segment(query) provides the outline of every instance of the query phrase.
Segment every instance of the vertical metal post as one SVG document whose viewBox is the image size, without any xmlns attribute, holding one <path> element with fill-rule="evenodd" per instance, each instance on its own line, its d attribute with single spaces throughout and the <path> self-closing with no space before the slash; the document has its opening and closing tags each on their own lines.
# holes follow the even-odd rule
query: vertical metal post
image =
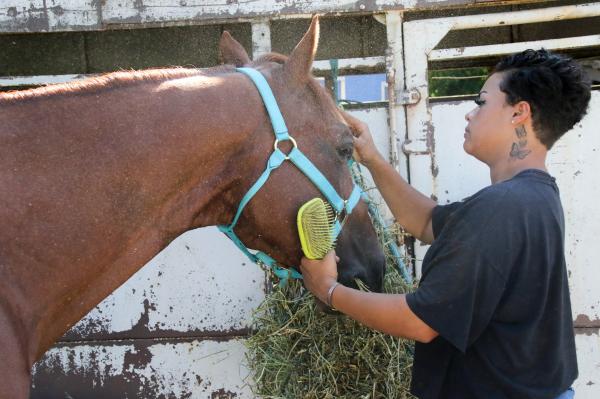
<svg viewBox="0 0 600 399">
<path fill-rule="evenodd" d="M 388 85 L 389 117 L 390 133 L 390 158 L 392 164 L 405 179 L 409 180 L 408 165 L 408 158 L 401 151 L 401 146 L 405 139 L 406 131 L 406 110 L 404 106 L 396 100 L 396 93 L 405 90 L 405 76 L 403 39 L 402 32 L 403 14 L 399 11 L 388 11 L 385 15 L 386 32 L 388 45 L 386 51 L 386 78 Z"/>
<path fill-rule="evenodd" d="M 268 19 L 259 19 L 252 22 L 252 58 L 255 59 L 259 56 L 271 51 L 270 23 Z"/>
<path fill-rule="evenodd" d="M 406 90 L 405 68 L 404 61 L 403 28 L 403 13 L 399 11 L 388 11 L 385 15 L 387 45 L 385 58 L 386 62 L 386 73 L 387 89 L 389 106 L 388 110 L 390 133 L 390 159 L 393 166 L 405 180 L 410 181 L 408 157 L 401 151 L 402 145 L 406 139 L 407 127 L 406 109 L 403 103 L 398 98 L 397 94 Z M 404 243 L 405 247 L 404 251 L 414 254 L 414 246 L 413 242 L 409 241 Z M 410 262 L 409 268 L 417 267 L 414 262 Z M 408 274 L 413 272 L 407 271 Z"/>
<path fill-rule="evenodd" d="M 407 133 L 406 140 L 401 147 L 409 160 L 409 177 L 411 185 L 425 195 L 436 200 L 436 184 L 437 166 L 435 160 L 435 144 L 431 110 L 429 104 L 428 81 L 428 55 L 451 28 L 451 23 L 441 22 L 430 24 L 425 21 L 411 21 L 403 24 L 405 54 L 407 54 L 405 67 L 406 87 L 410 90 L 417 90 L 420 95 L 420 101 L 406 106 Z M 417 277 L 421 276 L 421 264 L 428 247 L 416 240 L 414 251 L 416 259 L 415 265 Z"/>
</svg>

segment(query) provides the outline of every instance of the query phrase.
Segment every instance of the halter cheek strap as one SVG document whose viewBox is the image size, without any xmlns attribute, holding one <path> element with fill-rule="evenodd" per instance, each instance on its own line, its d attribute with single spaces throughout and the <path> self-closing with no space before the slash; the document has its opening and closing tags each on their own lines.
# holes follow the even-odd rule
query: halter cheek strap
<svg viewBox="0 0 600 399">
<path fill-rule="evenodd" d="M 294 268 L 285 269 L 279 266 L 275 260 L 264 252 L 258 251 L 253 253 L 246 247 L 235 233 L 234 229 L 245 207 L 253 197 L 267 181 L 272 171 L 282 165 L 284 161 L 289 160 L 311 180 L 331 205 L 338 216 L 334 226 L 334 237 L 337 238 L 343 226 L 345 218 L 350 214 L 361 198 L 362 192 L 358 185 L 354 182 L 354 187 L 347 201 L 343 199 L 319 170 L 298 148 L 296 142 L 289 134 L 283 118 L 271 89 L 263 75 L 259 72 L 251 68 L 236 68 L 240 72 L 246 74 L 254 83 L 261 95 L 271 121 L 275 136 L 274 150 L 268 160 L 266 169 L 243 197 L 231 224 L 218 226 L 219 230 L 226 234 L 234 243 L 252 262 L 269 267 L 280 280 L 280 284 L 285 285 L 288 278 L 302 279 L 302 275 Z M 287 156 L 277 146 L 280 141 L 291 141 L 294 146 Z M 340 220 L 342 213 L 344 218 Z"/>
</svg>

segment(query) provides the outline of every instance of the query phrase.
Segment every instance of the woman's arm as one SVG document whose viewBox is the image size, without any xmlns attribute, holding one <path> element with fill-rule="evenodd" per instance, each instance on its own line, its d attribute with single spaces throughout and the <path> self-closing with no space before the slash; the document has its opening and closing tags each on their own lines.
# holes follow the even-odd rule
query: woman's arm
<svg viewBox="0 0 600 399">
<path fill-rule="evenodd" d="M 408 184 L 394 168 L 382 156 L 366 164 L 381 194 L 394 216 L 396 221 L 410 234 L 424 243 L 429 244 L 433 243 L 432 218 L 433 208 L 437 205 L 436 202 L 425 196 Z"/>
<path fill-rule="evenodd" d="M 331 305 L 336 309 L 370 328 L 395 336 L 407 338 L 423 342 L 429 342 L 439 334 L 415 315 L 407 305 L 406 296 L 402 294 L 380 294 L 360 291 L 341 285 L 336 286 L 331 295 Z M 311 260 L 303 258 L 301 264 L 301 269 L 304 279 L 304 285 L 318 298 L 323 302 L 327 303 L 328 290 L 337 282 L 337 270 L 335 252 L 331 251 L 323 260 Z"/>
<path fill-rule="evenodd" d="M 344 112 L 345 118 L 355 137 L 354 144 L 355 152 L 354 157 L 369 169 L 379 190 L 398 223 L 412 235 L 421 241 L 428 244 L 434 240 L 431 223 L 432 209 L 436 206 L 436 202 L 422 194 L 408 184 L 377 150 L 368 127 L 365 123 Z"/>
<path fill-rule="evenodd" d="M 438 334 L 412 312 L 408 306 L 405 294 L 383 294 L 359 291 L 339 284 L 332 293 L 331 306 L 368 327 L 398 337 L 402 337 L 426 343 L 435 338 Z"/>
</svg>

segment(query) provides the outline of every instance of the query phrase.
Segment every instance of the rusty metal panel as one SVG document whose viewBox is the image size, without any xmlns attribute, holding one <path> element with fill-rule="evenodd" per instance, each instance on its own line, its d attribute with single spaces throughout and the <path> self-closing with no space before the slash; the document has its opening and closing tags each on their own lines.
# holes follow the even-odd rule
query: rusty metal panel
<svg viewBox="0 0 600 399">
<path fill-rule="evenodd" d="M 87 30 L 99 27 L 99 23 L 101 16 L 100 6 L 103 1 L 93 0 L 57 0 L 53 1 L 37 0 L 3 0 L 0 4 L 0 32 L 42 32 L 71 30 L 69 31 Z"/>
<path fill-rule="evenodd" d="M 240 2 L 236 0 L 226 1 L 202 0 L 55 0 L 51 1 L 39 0 L 3 0 L 0 5 L 0 32 L 46 32 L 99 30 L 118 27 L 134 27 L 161 26 L 172 24 L 186 25 L 231 19 L 236 20 L 260 17 L 279 18 L 288 16 L 307 17 L 315 13 L 378 12 L 391 9 L 409 10 L 434 7 L 464 6 L 475 5 L 477 0 L 388 0 L 368 1 L 364 0 L 310 1 L 272 0 Z"/>
<path fill-rule="evenodd" d="M 566 222 L 565 246 L 574 321 L 577 332 L 577 339 L 580 376 L 575 385 L 585 392 L 581 397 L 600 398 L 600 384 L 595 383 L 587 385 L 586 379 L 596 381 L 589 376 L 600 376 L 600 350 L 590 348 L 598 343 L 598 329 L 600 325 L 600 272 L 596 266 L 596 239 L 600 234 L 600 210 L 596 205 L 600 192 L 597 173 L 600 168 L 600 137 L 596 133 L 600 120 L 600 92 L 594 90 L 588 113 L 580 124 L 558 141 L 548 156 L 547 165 L 551 174 L 556 177 L 561 193 Z M 461 200 L 491 183 L 487 166 L 466 154 L 462 147 L 465 124 L 464 115 L 476 105 L 471 100 L 434 104 L 431 109 L 436 168 L 437 172 L 433 180 L 434 191 L 440 204 Z"/>
<path fill-rule="evenodd" d="M 34 367 L 31 399 L 62 398 L 83 398 L 90 399 L 121 398 L 138 399 L 157 398 L 253 398 L 248 380 L 248 371 L 245 365 L 245 349 L 241 338 L 225 341 L 204 340 L 178 341 L 157 341 L 149 340 L 95 343 L 75 345 L 63 344 L 52 348 Z"/>
<path fill-rule="evenodd" d="M 191 231 L 179 237 L 123 285 L 101 303 L 65 335 L 64 340 L 117 339 L 159 337 L 183 337 L 243 335 L 247 333 L 252 312 L 264 298 L 265 286 L 265 274 L 258 266 L 250 262 L 233 243 L 214 227 Z"/>
<path fill-rule="evenodd" d="M 474 0 L 378 0 L 377 2 L 360 0 L 338 0 L 334 1 L 320 0 L 296 0 L 292 1 L 268 0 L 245 2 L 233 1 L 191 0 L 105 0 L 102 10 L 103 19 L 104 23 L 141 23 L 163 22 L 181 20 L 199 20 L 256 17 L 263 16 L 300 15 L 307 16 L 315 13 L 334 12 L 360 12 L 379 11 L 383 9 L 394 8 L 409 9 L 435 6 L 440 7 L 452 5 L 465 5 L 474 4 Z"/>
</svg>

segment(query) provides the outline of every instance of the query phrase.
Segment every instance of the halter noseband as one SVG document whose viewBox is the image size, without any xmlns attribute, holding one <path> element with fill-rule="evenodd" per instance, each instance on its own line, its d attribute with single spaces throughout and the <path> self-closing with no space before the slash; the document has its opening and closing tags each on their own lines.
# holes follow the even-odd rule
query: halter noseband
<svg viewBox="0 0 600 399">
<path fill-rule="evenodd" d="M 334 228 L 334 239 L 340 233 L 346 218 L 352 211 L 361 198 L 362 191 L 354 181 L 354 187 L 348 199 L 344 200 L 314 164 L 298 149 L 296 141 L 289 134 L 283 118 L 271 89 L 263 75 L 255 69 L 249 68 L 237 68 L 238 71 L 248 76 L 256 86 L 262 98 L 270 118 L 275 135 L 274 150 L 268 160 L 266 169 L 244 196 L 241 200 L 234 218 L 230 225 L 218 225 L 219 230 L 226 234 L 248 257 L 253 262 L 270 268 L 283 284 L 290 278 L 302 279 L 302 275 L 294 268 L 283 268 L 271 257 L 265 253 L 260 251 L 253 253 L 246 247 L 233 231 L 244 208 L 252 198 L 256 194 L 269 178 L 271 172 L 279 167 L 284 161 L 289 160 L 308 177 L 324 196 L 333 208 L 337 216 Z M 287 155 L 278 149 L 278 143 L 284 141 L 292 141 L 293 149 Z"/>
</svg>

